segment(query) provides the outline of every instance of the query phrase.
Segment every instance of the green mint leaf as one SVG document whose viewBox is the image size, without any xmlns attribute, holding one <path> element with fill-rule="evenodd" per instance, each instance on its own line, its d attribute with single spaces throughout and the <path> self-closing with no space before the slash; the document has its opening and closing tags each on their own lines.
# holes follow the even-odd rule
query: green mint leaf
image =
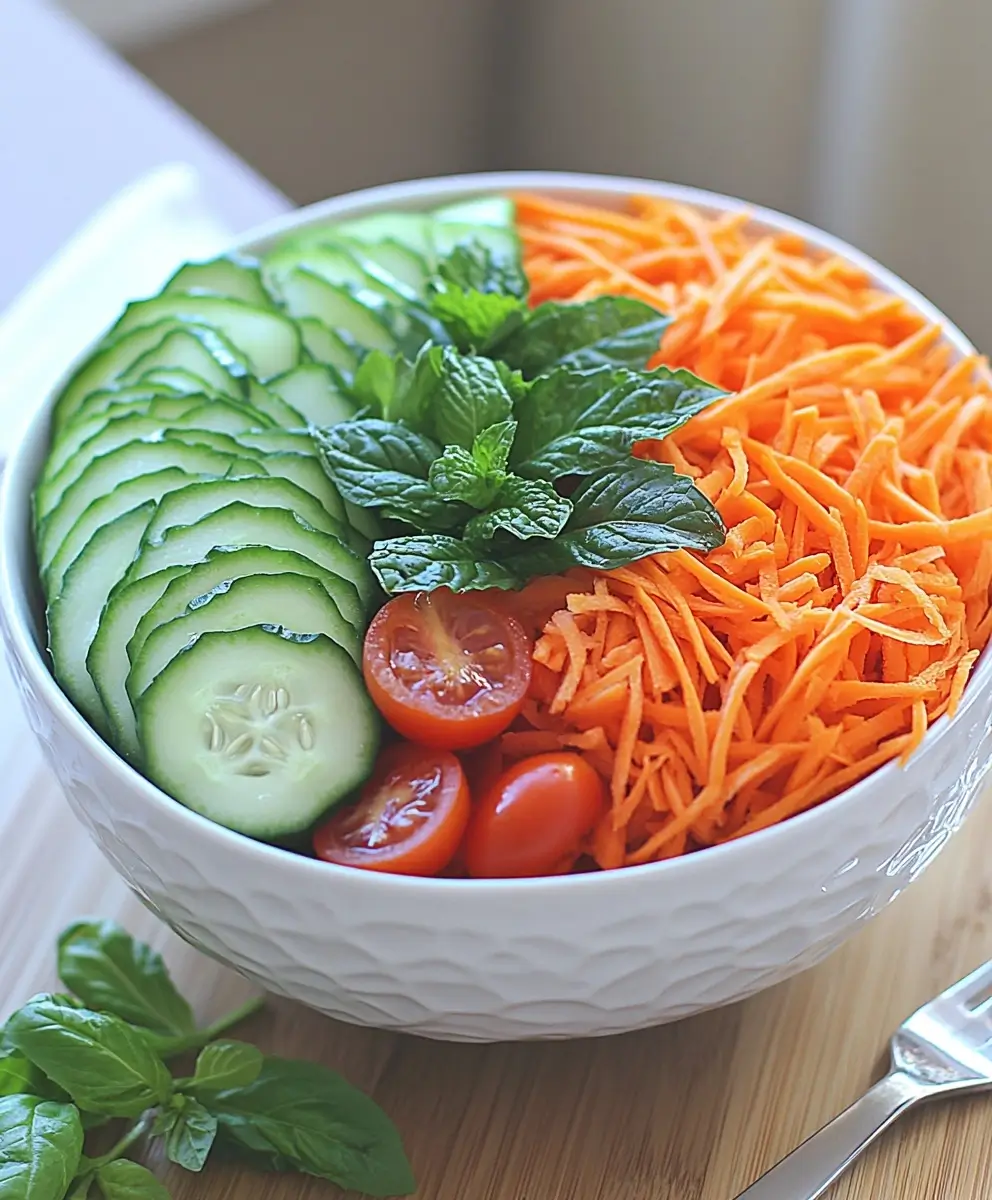
<svg viewBox="0 0 992 1200">
<path fill-rule="evenodd" d="M 726 531 L 716 509 L 688 477 L 680 476 L 669 465 L 633 460 L 618 470 L 608 469 L 587 477 L 572 496 L 573 512 L 561 534 L 553 540 L 530 545 L 527 549 L 501 556 L 510 568 L 527 578 L 540 574 L 555 574 L 577 565 L 602 570 L 618 567 L 653 554 L 680 549 L 708 552 L 722 544 Z"/>
<path fill-rule="evenodd" d="M 509 476 L 497 493 L 490 509 L 470 519 L 464 529 L 465 540 L 475 543 L 490 542 L 501 529 L 520 539 L 556 537 L 565 526 L 572 511 L 572 503 L 567 499 L 559 496 L 550 484 Z"/>
<path fill-rule="evenodd" d="M 160 955 L 147 945 L 134 941 L 128 933 L 113 921 L 79 921 L 64 931 L 58 942 L 58 970 L 63 983 L 90 1008 L 111 1013 L 128 1022 L 163 1034 L 180 1036 L 196 1029 L 190 1005 L 178 992 Z"/>
<path fill-rule="evenodd" d="M 49 1080 L 42 1071 L 16 1049 L 0 1051 L 0 1096 L 13 1095 L 23 1093 L 31 1094 L 39 1098 L 64 1102 L 69 1100 L 68 1094 Z"/>
<path fill-rule="evenodd" d="M 478 468 L 488 476 L 496 476 L 505 477 L 517 429 L 517 422 L 513 420 L 506 420 L 496 423 L 482 430 L 476 437 L 472 446 L 472 457 Z"/>
<path fill-rule="evenodd" d="M 578 373 L 566 366 L 537 379 L 515 406 L 519 427 L 513 450 L 514 469 L 524 476 L 552 481 L 564 475 L 590 473 L 625 461 L 638 440 L 665 437 L 726 393 L 684 370 L 672 371 L 664 367 L 649 373 L 607 368 Z"/>
<path fill-rule="evenodd" d="M 83 1147 L 83 1132 L 78 1111 L 73 1105 L 39 1099 L 35 1096 L 16 1094 L 0 1098 L 0 1196 L 5 1200 L 63 1200 L 79 1166 Z"/>
<path fill-rule="evenodd" d="M 603 296 L 581 303 L 547 302 L 534 309 L 525 324 L 498 344 L 492 352 L 531 379 L 562 364 L 578 369 L 589 369 L 601 366 L 626 366 L 641 370 L 658 348 L 661 337 L 672 319 L 642 302 L 629 297 Z"/>
<path fill-rule="evenodd" d="M 510 419 L 513 415 L 512 399 L 494 362 L 489 359 L 462 355 L 446 346 L 442 353 L 436 389 L 430 399 L 430 415 L 433 436 L 443 445 L 456 445 L 470 451 L 477 436 L 489 426 Z"/>
<path fill-rule="evenodd" d="M 216 1137 L 218 1126 L 217 1118 L 197 1101 L 191 1099 L 178 1114 L 177 1118 L 166 1134 L 165 1145 L 167 1157 L 173 1162 L 191 1172 L 201 1171 Z"/>
<path fill-rule="evenodd" d="M 436 495 L 447 501 L 459 501 L 477 509 L 483 509 L 489 505 L 499 485 L 499 481 L 492 482 L 484 471 L 479 468 L 471 452 L 456 446 L 449 446 L 430 467 L 429 482 Z"/>
<path fill-rule="evenodd" d="M 215 1091 L 244 1086 L 253 1082 L 261 1072 L 264 1060 L 262 1053 L 253 1045 L 239 1041 L 229 1040 L 212 1042 L 202 1050 L 197 1060 L 193 1080 L 193 1091 Z"/>
<path fill-rule="evenodd" d="M 444 283 L 466 291 L 474 291 L 482 294 L 509 296 L 519 301 L 525 299 L 528 291 L 528 281 L 519 258 L 495 257 L 491 248 L 476 239 L 458 245 L 438 263 L 437 274 Z"/>
<path fill-rule="evenodd" d="M 411 382 L 413 367 L 400 356 L 391 356 L 380 350 L 370 350 L 355 371 L 350 391 L 352 397 L 361 406 L 369 409 L 378 416 L 384 416 L 395 407 L 397 396 L 405 393 Z"/>
<path fill-rule="evenodd" d="M 431 311 L 444 326 L 456 347 L 462 352 L 483 351 L 492 343 L 506 337 L 524 322 L 526 310 L 521 301 L 510 295 L 471 290 L 449 285 L 431 297 Z"/>
<path fill-rule="evenodd" d="M 164 1186 L 149 1170 L 137 1163 L 127 1159 L 118 1159 L 100 1168 L 97 1174 L 98 1185 L 105 1200 L 170 1200 L 170 1194 Z"/>
<path fill-rule="evenodd" d="M 403 425 L 376 419 L 365 419 L 345 422 L 315 433 L 322 460 L 327 471 L 345 500 L 362 508 L 380 508 L 418 528 L 443 530 L 456 527 L 466 519 L 467 511 L 464 506 L 446 501 L 437 495 L 429 483 L 430 466 L 442 451 L 437 444 Z"/>
<path fill-rule="evenodd" d="M 261 1073 L 253 1084 L 213 1095 L 207 1103 L 224 1133 L 254 1155 L 262 1155 L 270 1162 L 329 1180 L 344 1188 L 376 1196 L 409 1195 L 416 1185 L 395 1127 L 373 1100 L 349 1085 L 341 1076 L 313 1063 L 267 1057 Z"/>
<path fill-rule="evenodd" d="M 401 421 L 418 432 L 430 433 L 430 404 L 439 382 L 444 349 L 443 345 L 424 345 L 412 365 L 404 362 L 396 367 L 396 386 L 390 401 L 384 408 L 383 417 L 390 421 Z"/>
<path fill-rule="evenodd" d="M 55 998 L 41 994 L 11 1016 L 8 1027 L 13 1044 L 86 1111 L 107 1116 L 133 1117 L 169 1098 L 173 1079 L 163 1064 L 141 1037 L 141 1033 L 113 1015 L 67 1006 Z"/>
<path fill-rule="evenodd" d="M 370 565 L 384 590 L 389 594 L 412 591 L 429 591 L 444 585 L 457 592 L 493 588 L 507 590 L 519 587 L 522 582 L 510 569 L 497 561 L 480 559 L 478 549 L 469 543 L 456 538 L 439 535 L 424 535 L 399 538 L 378 542 L 369 558 Z"/>
</svg>

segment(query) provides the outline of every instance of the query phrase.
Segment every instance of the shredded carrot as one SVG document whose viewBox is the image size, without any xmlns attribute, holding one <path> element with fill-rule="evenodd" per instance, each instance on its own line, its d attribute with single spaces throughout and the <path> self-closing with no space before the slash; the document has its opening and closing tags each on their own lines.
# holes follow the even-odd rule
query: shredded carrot
<svg viewBox="0 0 992 1200">
<path fill-rule="evenodd" d="M 954 716 L 979 653 L 992 633 L 992 374 L 984 358 L 956 358 L 940 329 L 899 298 L 882 292 L 854 264 L 808 250 L 796 236 L 755 231 L 741 213 L 714 215 L 656 197 L 632 197 L 626 212 L 529 195 L 518 197 L 518 218 L 533 303 L 621 293 L 643 299 L 673 316 L 650 365 L 689 369 L 728 393 L 664 441 L 638 443 L 637 456 L 667 462 L 696 481 L 728 525 L 725 544 L 706 556 L 676 550 L 610 572 L 585 574 L 564 590 L 549 583 L 535 653 L 535 680 L 524 711 L 500 746 L 511 757 L 565 745 L 586 756 L 608 785 L 611 809 L 590 838 L 586 851 L 602 869 L 665 859 L 766 828 L 833 797 L 885 763 L 910 759 L 937 718 Z"/>
</svg>

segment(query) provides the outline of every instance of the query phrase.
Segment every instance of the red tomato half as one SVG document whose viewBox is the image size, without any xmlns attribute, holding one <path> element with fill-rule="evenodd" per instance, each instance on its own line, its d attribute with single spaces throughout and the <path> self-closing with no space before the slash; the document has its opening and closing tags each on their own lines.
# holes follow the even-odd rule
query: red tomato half
<svg viewBox="0 0 992 1200">
<path fill-rule="evenodd" d="M 463 837 L 470 815 L 469 791 L 463 769 L 453 754 L 401 743 L 384 751 L 357 804 L 339 809 L 314 834 L 314 850 L 318 858 L 342 865 L 410 875 L 430 876 L 439 873 L 453 857 Z"/>
<path fill-rule="evenodd" d="M 531 642 L 514 617 L 497 611 L 474 593 L 453 594 L 445 588 L 429 593 L 405 593 L 388 602 L 373 619 L 365 639 L 363 663 L 366 683 L 374 703 L 391 726 L 404 736 L 423 745 L 453 750 L 478 746 L 503 732 L 520 710 L 531 678 Z"/>
<path fill-rule="evenodd" d="M 520 877 L 556 874 L 571 869 L 580 854 L 583 842 L 607 808 L 606 788 L 595 770 L 576 753 L 556 752 L 526 758 L 504 772 L 476 803 L 462 850 L 469 874 L 475 877 Z"/>
</svg>

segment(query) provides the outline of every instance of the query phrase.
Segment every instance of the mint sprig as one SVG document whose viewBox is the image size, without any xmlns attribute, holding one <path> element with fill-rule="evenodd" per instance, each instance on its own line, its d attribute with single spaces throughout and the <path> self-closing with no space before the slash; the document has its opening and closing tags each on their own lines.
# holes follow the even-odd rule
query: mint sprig
<svg viewBox="0 0 992 1200">
<path fill-rule="evenodd" d="M 396 1130 L 378 1106 L 336 1074 L 317 1064 L 268 1057 L 247 1043 L 219 1039 L 219 1034 L 260 1007 L 255 1000 L 204 1029 L 197 1029 L 189 1005 L 179 994 L 160 957 L 112 922 L 83 921 L 71 926 L 59 939 L 59 972 L 74 995 L 37 995 L 6 1021 L 0 1062 L 0 1192 L 33 1200 L 167 1200 L 168 1192 L 149 1170 L 126 1157 L 139 1142 L 161 1141 L 167 1158 L 188 1171 L 202 1171 L 216 1142 L 268 1168 L 310 1174 L 374 1196 L 409 1194 L 415 1185 Z M 131 1119 L 109 1150 L 92 1158 L 85 1153 L 85 1129 L 108 1119 Z M 173 1076 L 164 1060 L 200 1048 L 192 1076 Z"/>
</svg>

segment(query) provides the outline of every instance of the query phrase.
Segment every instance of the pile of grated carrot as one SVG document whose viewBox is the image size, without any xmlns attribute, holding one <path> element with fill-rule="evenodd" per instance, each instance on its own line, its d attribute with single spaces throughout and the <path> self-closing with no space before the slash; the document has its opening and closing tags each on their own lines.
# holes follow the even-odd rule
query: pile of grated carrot
<svg viewBox="0 0 992 1200">
<path fill-rule="evenodd" d="M 876 288 L 857 265 L 807 249 L 800 237 L 756 232 L 743 213 L 712 215 L 673 201 L 635 196 L 624 213 L 526 195 L 518 197 L 518 221 L 534 303 L 615 294 L 633 295 L 674 316 L 651 366 L 683 367 L 731 392 L 663 442 L 643 443 L 636 452 L 675 465 L 714 502 L 728 529 L 725 545 L 704 557 L 680 550 L 561 586 L 535 646 L 535 682 L 522 720 L 501 742 L 508 758 L 567 746 L 581 751 L 609 781 L 613 807 L 592 838 L 589 854 L 602 869 L 660 860 L 749 834 L 815 806 L 895 757 L 905 762 L 938 716 L 953 715 L 972 667 L 992 631 L 992 378 L 984 358 L 959 358 L 941 332 L 903 300 Z"/>
</svg>

